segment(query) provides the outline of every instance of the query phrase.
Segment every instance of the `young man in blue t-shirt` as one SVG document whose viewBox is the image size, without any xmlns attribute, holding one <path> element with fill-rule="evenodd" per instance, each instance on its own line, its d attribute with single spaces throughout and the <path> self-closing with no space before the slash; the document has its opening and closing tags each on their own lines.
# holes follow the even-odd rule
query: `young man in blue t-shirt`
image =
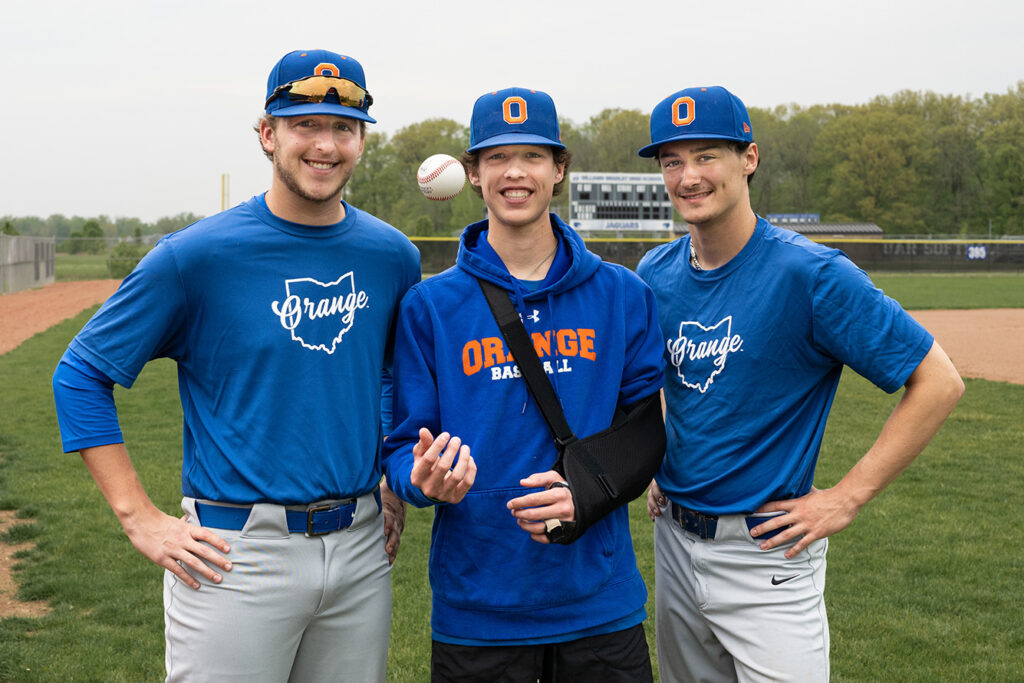
<svg viewBox="0 0 1024 683">
<path fill-rule="evenodd" d="M 680 90 L 659 103 L 651 115 L 651 143 L 638 153 L 657 159 L 671 200 L 690 233 L 647 254 L 636 270 L 656 293 L 660 325 L 666 341 L 665 397 L 668 452 L 648 496 L 648 510 L 655 522 L 656 616 L 660 675 L 663 681 L 829 680 L 829 636 L 823 596 L 827 537 L 844 529 L 862 507 L 907 467 L 934 435 L 960 398 L 964 386 L 947 356 L 929 334 L 841 253 L 762 220 L 751 210 L 748 183 L 760 159 L 744 103 L 721 87 Z M 873 446 L 833 488 L 817 490 L 811 484 L 828 413 L 844 366 L 849 366 L 887 392 L 907 388 Z"/>
<path fill-rule="evenodd" d="M 546 93 L 510 87 L 480 96 L 473 109 L 470 146 L 463 158 L 472 185 L 483 198 L 489 217 L 464 228 L 456 266 L 413 287 L 402 302 L 395 348 L 395 428 L 384 447 L 387 480 L 401 497 L 418 506 L 435 506 L 429 570 L 432 592 L 432 677 L 434 681 L 596 681 L 634 683 L 652 679 L 650 659 L 644 633 L 646 590 L 635 561 L 626 506 L 616 508 L 570 545 L 548 544 L 544 520 L 575 521 L 576 506 L 562 476 L 552 469 L 559 455 L 553 436 L 504 341 L 479 284 L 479 278 L 497 286 L 511 298 L 557 395 L 571 430 L 581 438 L 609 427 L 617 408 L 648 398 L 660 390 L 662 374 L 661 341 L 651 292 L 630 270 L 601 261 L 548 206 L 565 181 L 570 155 L 560 140 L 555 104 Z"/>
<path fill-rule="evenodd" d="M 403 505 L 386 490 L 381 515 L 382 382 L 390 362 L 391 342 L 399 300 L 420 277 L 418 252 L 399 231 L 342 200 L 342 191 L 361 153 L 371 100 L 359 62 L 324 49 L 285 54 L 269 74 L 265 114 L 257 126 L 263 151 L 273 163 L 273 181 L 268 192 L 163 238 L 73 340 L 54 374 L 54 390 L 65 452 L 78 451 L 136 548 L 164 569 L 167 680 L 385 680 L 391 604 L 389 570 L 404 519 Z M 111 385 L 131 386 L 147 361 L 167 357 L 176 361 L 184 419 L 182 487 L 184 519 L 168 515 L 152 503 L 136 475 L 117 422 Z"/>
</svg>

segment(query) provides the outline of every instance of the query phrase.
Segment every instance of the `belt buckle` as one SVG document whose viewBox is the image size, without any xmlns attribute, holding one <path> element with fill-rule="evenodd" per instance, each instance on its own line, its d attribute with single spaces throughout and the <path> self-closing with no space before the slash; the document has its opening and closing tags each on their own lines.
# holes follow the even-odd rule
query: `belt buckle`
<svg viewBox="0 0 1024 683">
<path fill-rule="evenodd" d="M 332 529 L 328 529 L 323 531 L 315 531 L 313 517 L 315 513 L 328 511 L 333 507 L 330 505 L 321 505 L 307 509 L 307 514 L 306 535 L 311 537 L 315 536 L 331 534 Z"/>
</svg>

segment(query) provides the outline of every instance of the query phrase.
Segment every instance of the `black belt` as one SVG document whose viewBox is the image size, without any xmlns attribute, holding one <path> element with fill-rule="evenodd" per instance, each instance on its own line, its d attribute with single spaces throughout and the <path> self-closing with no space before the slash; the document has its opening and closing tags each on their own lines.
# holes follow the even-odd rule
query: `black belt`
<svg viewBox="0 0 1024 683">
<path fill-rule="evenodd" d="M 706 514 L 691 510 L 672 502 L 671 505 L 672 517 L 684 530 L 694 534 L 705 540 L 714 539 L 717 528 L 718 516 Z"/>
<path fill-rule="evenodd" d="M 716 534 L 719 517 L 715 515 L 707 514 L 691 510 L 672 502 L 671 505 L 672 519 L 678 523 L 682 529 L 696 535 L 705 540 L 713 540 Z M 748 530 L 766 521 L 771 517 L 760 517 L 748 516 L 745 518 Z M 785 526 L 762 534 L 756 539 L 759 541 L 769 539 L 790 527 Z"/>
<path fill-rule="evenodd" d="M 354 521 L 358 501 L 354 499 L 348 502 L 331 505 L 310 504 L 303 509 L 286 509 L 287 526 L 290 533 L 301 533 L 311 536 L 323 535 L 348 528 Z M 196 501 L 196 510 L 201 526 L 232 530 L 243 530 L 252 510 L 252 506 L 228 506 Z M 380 488 L 373 491 L 379 513 L 381 509 Z"/>
</svg>

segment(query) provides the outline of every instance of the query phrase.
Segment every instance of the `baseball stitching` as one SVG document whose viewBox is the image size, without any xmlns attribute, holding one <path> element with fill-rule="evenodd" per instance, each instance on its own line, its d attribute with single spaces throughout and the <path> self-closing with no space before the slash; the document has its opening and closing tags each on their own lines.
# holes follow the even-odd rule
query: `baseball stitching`
<svg viewBox="0 0 1024 683">
<path fill-rule="evenodd" d="M 450 166 L 454 164 L 461 165 L 461 163 L 451 157 L 436 168 L 426 176 L 422 176 L 417 173 L 417 181 L 421 185 L 434 179 Z M 451 199 L 458 195 L 458 193 L 447 195 L 435 196 L 424 194 L 427 199 L 438 201 L 443 201 Z"/>
<path fill-rule="evenodd" d="M 453 164 L 460 164 L 456 159 L 449 159 L 439 166 L 436 169 L 426 176 L 417 175 L 417 179 L 419 183 L 423 183 L 428 182 L 439 176 L 445 169 Z"/>
</svg>

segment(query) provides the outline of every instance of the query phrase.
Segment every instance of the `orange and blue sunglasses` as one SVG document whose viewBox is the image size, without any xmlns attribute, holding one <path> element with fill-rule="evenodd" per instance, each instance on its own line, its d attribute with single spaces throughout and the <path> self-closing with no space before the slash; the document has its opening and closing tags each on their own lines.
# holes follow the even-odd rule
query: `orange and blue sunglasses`
<svg viewBox="0 0 1024 683">
<path fill-rule="evenodd" d="M 373 98 L 366 90 L 350 80 L 331 76 L 316 75 L 289 82 L 276 88 L 265 103 L 265 109 L 276 98 L 283 93 L 287 92 L 289 99 L 295 102 L 322 103 L 332 91 L 337 97 L 341 105 L 358 109 L 365 111 L 373 102 Z"/>
</svg>

